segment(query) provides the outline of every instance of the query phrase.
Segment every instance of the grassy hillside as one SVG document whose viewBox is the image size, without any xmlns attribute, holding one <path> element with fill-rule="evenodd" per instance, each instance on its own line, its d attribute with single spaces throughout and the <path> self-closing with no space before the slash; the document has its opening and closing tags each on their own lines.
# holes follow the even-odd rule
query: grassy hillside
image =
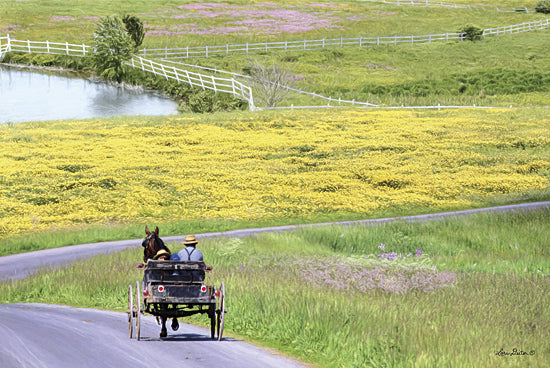
<svg viewBox="0 0 550 368">
<path fill-rule="evenodd" d="M 526 7 L 532 10 L 537 3 L 533 1 L 482 2 L 459 0 L 457 4 L 470 5 L 469 9 L 386 4 L 381 2 L 359 1 L 320 2 L 316 1 L 271 3 L 234 1 L 201 3 L 174 1 L 130 1 L 115 5 L 111 2 L 72 1 L 69 7 L 63 2 L 9 1 L 0 8 L 0 34 L 7 33 L 16 38 L 93 44 L 93 32 L 101 16 L 131 13 L 143 19 L 147 33 L 143 46 L 153 48 L 236 44 L 257 42 L 349 37 L 403 36 L 458 32 L 464 26 L 470 24 L 482 28 L 498 27 L 547 18 L 544 14 L 507 11 L 497 11 L 497 7 L 506 10 Z M 550 55 L 547 50 L 548 30 L 503 36 L 489 36 L 478 42 L 442 42 L 429 45 L 409 45 L 278 53 L 273 52 L 191 59 L 183 62 L 245 75 L 254 59 L 269 66 L 274 64 L 292 71 L 292 77 L 288 84 L 305 91 L 320 93 L 324 96 L 391 106 L 422 105 L 548 106 L 550 98 Z M 326 105 L 325 100 L 316 100 L 304 95 L 292 95 L 281 105 Z M 198 69 L 203 75 L 211 72 Z"/>
</svg>

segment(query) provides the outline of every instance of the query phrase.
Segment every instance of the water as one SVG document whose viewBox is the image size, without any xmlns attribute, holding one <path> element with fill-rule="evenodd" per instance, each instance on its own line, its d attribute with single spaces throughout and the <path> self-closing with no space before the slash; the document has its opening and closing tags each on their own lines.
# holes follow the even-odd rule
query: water
<svg viewBox="0 0 550 368">
<path fill-rule="evenodd" d="M 94 82 L 66 73 L 62 75 L 45 72 L 32 71 L 0 65 L 0 123 L 54 120 L 63 119 L 81 119 L 119 115 L 168 115 L 177 113 L 177 104 L 171 100 L 149 92 L 142 92 L 114 87 L 105 83 Z"/>
</svg>

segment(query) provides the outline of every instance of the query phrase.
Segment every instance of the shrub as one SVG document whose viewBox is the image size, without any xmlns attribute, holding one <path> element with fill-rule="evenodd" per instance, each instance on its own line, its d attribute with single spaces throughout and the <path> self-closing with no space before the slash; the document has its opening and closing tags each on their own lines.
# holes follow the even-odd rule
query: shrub
<svg viewBox="0 0 550 368">
<path fill-rule="evenodd" d="M 480 28 L 476 26 L 472 25 L 467 25 L 463 27 L 458 31 L 464 35 L 464 40 L 474 41 L 481 40 L 483 35 L 483 30 Z"/>
<path fill-rule="evenodd" d="M 550 13 L 550 0 L 541 0 L 535 7 L 535 11 L 541 13 L 547 14 Z"/>
<path fill-rule="evenodd" d="M 203 90 L 199 92 L 190 93 L 186 102 L 187 103 L 181 104 L 179 109 L 184 111 L 188 110 L 195 113 L 207 113 L 219 111 L 226 111 L 238 109 L 243 109 L 247 107 L 246 103 L 232 96 L 225 94 L 221 94 L 208 90 Z"/>
</svg>

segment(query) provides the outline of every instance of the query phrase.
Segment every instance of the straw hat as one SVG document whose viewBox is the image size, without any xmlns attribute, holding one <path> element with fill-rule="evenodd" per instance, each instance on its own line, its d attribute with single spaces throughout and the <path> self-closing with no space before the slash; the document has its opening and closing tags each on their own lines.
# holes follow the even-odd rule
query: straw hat
<svg viewBox="0 0 550 368">
<path fill-rule="evenodd" d="M 198 243 L 198 240 L 196 240 L 195 235 L 186 235 L 185 239 L 186 240 L 182 242 L 182 244 L 187 245 L 194 245 Z"/>
<path fill-rule="evenodd" d="M 153 259 L 156 260 L 162 256 L 167 256 L 169 258 L 170 256 L 170 252 L 169 252 L 164 249 L 160 249 L 155 255 Z"/>
</svg>

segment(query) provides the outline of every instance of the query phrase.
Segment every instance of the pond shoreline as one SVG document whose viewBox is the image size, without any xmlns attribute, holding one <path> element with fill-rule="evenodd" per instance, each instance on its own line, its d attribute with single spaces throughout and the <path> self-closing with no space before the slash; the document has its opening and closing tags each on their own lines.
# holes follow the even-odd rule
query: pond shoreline
<svg viewBox="0 0 550 368">
<path fill-rule="evenodd" d="M 0 110 L 5 111 L 0 118 L 0 123 L 13 122 L 59 120 L 106 117 L 110 116 L 155 115 L 171 115 L 178 114 L 178 102 L 160 91 L 143 88 L 143 86 L 112 82 L 100 78 L 90 70 L 77 70 L 65 68 L 58 66 L 41 66 L 25 64 L 7 63 L 0 63 L 0 73 L 2 84 L 0 92 Z"/>
<path fill-rule="evenodd" d="M 3 63 L 0 63 L 0 66 L 11 67 L 24 70 L 35 71 L 40 71 L 51 72 L 61 74 L 72 74 L 71 77 L 76 77 L 88 80 L 95 83 L 104 83 L 114 87 L 120 88 L 137 92 L 145 92 L 154 93 L 173 100 L 170 96 L 157 90 L 151 89 L 138 85 L 134 85 L 123 82 L 108 81 L 99 77 L 89 70 L 77 70 L 65 68 L 58 66 L 41 66 L 29 64 Z"/>
</svg>

